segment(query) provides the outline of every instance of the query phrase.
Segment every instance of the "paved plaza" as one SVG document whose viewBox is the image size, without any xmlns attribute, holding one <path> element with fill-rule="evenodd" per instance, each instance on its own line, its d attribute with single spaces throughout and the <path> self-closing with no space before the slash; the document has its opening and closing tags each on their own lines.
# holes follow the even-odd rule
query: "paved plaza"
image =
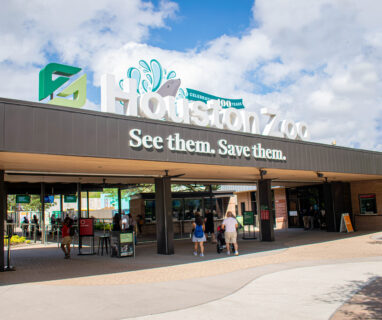
<svg viewBox="0 0 382 320">
<path fill-rule="evenodd" d="M 261 242 L 257 240 L 240 240 L 240 254 L 238 258 L 216 253 L 215 244 L 207 244 L 205 257 L 193 257 L 191 240 L 179 240 L 175 242 L 175 255 L 165 256 L 156 254 L 156 243 L 138 244 L 136 257 L 119 259 L 106 256 L 77 256 L 75 249 L 71 260 L 65 260 L 56 244 L 19 247 L 12 252 L 13 262 L 18 271 L 0 274 L 0 308 L 7 319 L 23 319 L 26 315 L 30 319 L 66 319 L 76 317 L 83 319 L 217 319 L 231 319 L 236 316 L 245 319 L 376 319 L 382 318 L 382 233 L 363 233 L 345 234 L 314 231 L 292 230 L 276 232 L 276 242 Z"/>
</svg>

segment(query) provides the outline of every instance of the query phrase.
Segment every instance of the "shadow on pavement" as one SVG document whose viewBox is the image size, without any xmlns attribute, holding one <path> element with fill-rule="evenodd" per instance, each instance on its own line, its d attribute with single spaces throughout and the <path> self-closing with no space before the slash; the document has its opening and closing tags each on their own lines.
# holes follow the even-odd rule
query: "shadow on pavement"
<svg viewBox="0 0 382 320">
<path fill-rule="evenodd" d="M 354 320 L 377 319 L 382 319 L 382 277 L 373 277 L 368 280 L 368 285 L 364 286 L 364 281 L 359 284 L 350 284 L 351 286 L 358 287 L 358 289 L 354 296 L 346 303 L 339 308 L 336 312 L 331 318 L 331 320 L 336 320 L 345 319 Z"/>
<path fill-rule="evenodd" d="M 30 245 L 30 247 L 17 248 L 12 251 L 12 265 L 16 267 L 16 272 L 0 272 L 0 285 L 4 285 L 55 280 L 108 274 L 156 268 L 226 258 L 225 252 L 218 254 L 216 250 L 216 244 L 208 242 L 205 246 L 205 257 L 193 256 L 193 248 L 191 240 L 175 240 L 175 255 L 157 255 L 156 250 L 156 243 L 139 244 L 136 248 L 136 257 L 114 258 L 104 255 L 78 256 L 77 247 L 72 252 L 72 259 L 65 260 L 62 252 L 55 243 L 46 246 L 36 245 Z M 333 241 L 340 239 L 365 235 L 366 233 L 357 232 L 350 234 L 331 233 L 319 230 L 307 231 L 300 229 L 290 229 L 286 230 L 275 231 L 275 242 L 262 242 L 258 240 L 239 240 L 239 246 L 240 256 L 250 254 L 271 255 L 290 247 Z"/>
</svg>

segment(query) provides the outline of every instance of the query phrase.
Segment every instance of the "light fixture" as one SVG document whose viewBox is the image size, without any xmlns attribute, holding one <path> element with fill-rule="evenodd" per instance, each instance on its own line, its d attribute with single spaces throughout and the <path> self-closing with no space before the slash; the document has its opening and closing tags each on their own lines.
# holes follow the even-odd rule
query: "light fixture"
<svg viewBox="0 0 382 320">
<path fill-rule="evenodd" d="M 319 178 L 323 178 L 324 176 L 322 173 L 318 172 L 316 172 L 317 177 Z"/>
<path fill-rule="evenodd" d="M 267 174 L 267 171 L 263 169 L 259 169 L 260 177 L 262 181 L 263 177 L 263 176 Z"/>
</svg>

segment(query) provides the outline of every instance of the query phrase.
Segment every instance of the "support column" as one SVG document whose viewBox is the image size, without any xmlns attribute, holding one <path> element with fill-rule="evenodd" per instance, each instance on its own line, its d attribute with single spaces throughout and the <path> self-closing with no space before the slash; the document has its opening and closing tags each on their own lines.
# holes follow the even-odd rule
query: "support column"
<svg viewBox="0 0 382 320">
<path fill-rule="evenodd" d="M 257 181 L 257 190 L 256 194 L 257 204 L 257 211 L 259 214 L 259 237 L 261 241 L 274 241 L 273 215 L 274 213 L 272 209 L 272 202 L 271 183 L 271 179 L 262 179 Z"/>
<path fill-rule="evenodd" d="M 87 189 L 87 218 L 89 218 L 90 209 L 89 200 L 89 192 Z"/>
<path fill-rule="evenodd" d="M 79 183 L 77 183 L 77 199 L 78 211 L 77 220 L 78 234 L 79 235 L 79 227 L 80 223 L 81 215 L 82 206 L 81 191 L 81 184 Z M 81 250 L 82 246 L 82 240 L 80 236 L 79 236 L 78 236 L 79 241 L 78 240 L 79 251 Z"/>
<path fill-rule="evenodd" d="M 45 219 L 45 183 L 41 183 L 41 191 L 40 195 L 41 209 L 41 243 L 45 243 L 46 232 Z"/>
<path fill-rule="evenodd" d="M 165 254 L 167 255 L 174 254 L 173 231 L 172 209 L 171 188 L 171 182 L 170 177 L 165 177 L 161 178 L 155 178 L 155 200 L 157 241 L 157 254 Z"/>
<path fill-rule="evenodd" d="M 63 196 L 64 195 L 60 194 L 60 206 L 61 218 L 62 223 L 64 219 L 63 210 Z"/>
<path fill-rule="evenodd" d="M 118 188 L 118 212 L 121 218 L 122 212 L 122 207 L 121 192 L 121 188 Z"/>
<path fill-rule="evenodd" d="M 341 182 L 333 182 L 327 183 L 327 182 L 323 184 L 323 194 L 325 209 L 325 215 L 326 219 L 327 231 L 331 232 L 335 232 L 339 231 L 340 225 L 340 221 L 342 213 L 349 213 L 352 218 L 351 194 L 350 193 L 350 184 Z"/>
<path fill-rule="evenodd" d="M 0 170 L 0 271 L 4 271 L 5 264 L 4 257 L 4 220 L 6 219 L 7 213 L 7 196 L 5 188 L 4 175 L 4 170 Z"/>
</svg>

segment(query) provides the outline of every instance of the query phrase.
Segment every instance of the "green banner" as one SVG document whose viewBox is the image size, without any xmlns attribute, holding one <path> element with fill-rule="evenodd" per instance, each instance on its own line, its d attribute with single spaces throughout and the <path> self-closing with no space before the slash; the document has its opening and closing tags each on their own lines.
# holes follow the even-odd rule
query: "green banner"
<svg viewBox="0 0 382 320">
<path fill-rule="evenodd" d="M 227 108 L 232 107 L 238 109 L 243 109 L 244 107 L 242 99 L 228 99 L 215 96 L 205 93 L 192 89 L 187 88 L 186 99 L 193 101 L 201 101 L 207 103 L 207 101 L 212 100 L 218 100 L 219 103 L 222 108 Z"/>
<path fill-rule="evenodd" d="M 29 204 L 30 202 L 30 196 L 28 195 L 16 195 L 16 203 L 19 204 Z"/>
<path fill-rule="evenodd" d="M 251 211 L 245 211 L 243 214 L 243 224 L 246 225 L 254 225 L 254 213 Z"/>
<path fill-rule="evenodd" d="M 75 195 L 64 195 L 64 202 L 67 203 L 73 203 L 77 202 L 77 196 Z"/>
</svg>

